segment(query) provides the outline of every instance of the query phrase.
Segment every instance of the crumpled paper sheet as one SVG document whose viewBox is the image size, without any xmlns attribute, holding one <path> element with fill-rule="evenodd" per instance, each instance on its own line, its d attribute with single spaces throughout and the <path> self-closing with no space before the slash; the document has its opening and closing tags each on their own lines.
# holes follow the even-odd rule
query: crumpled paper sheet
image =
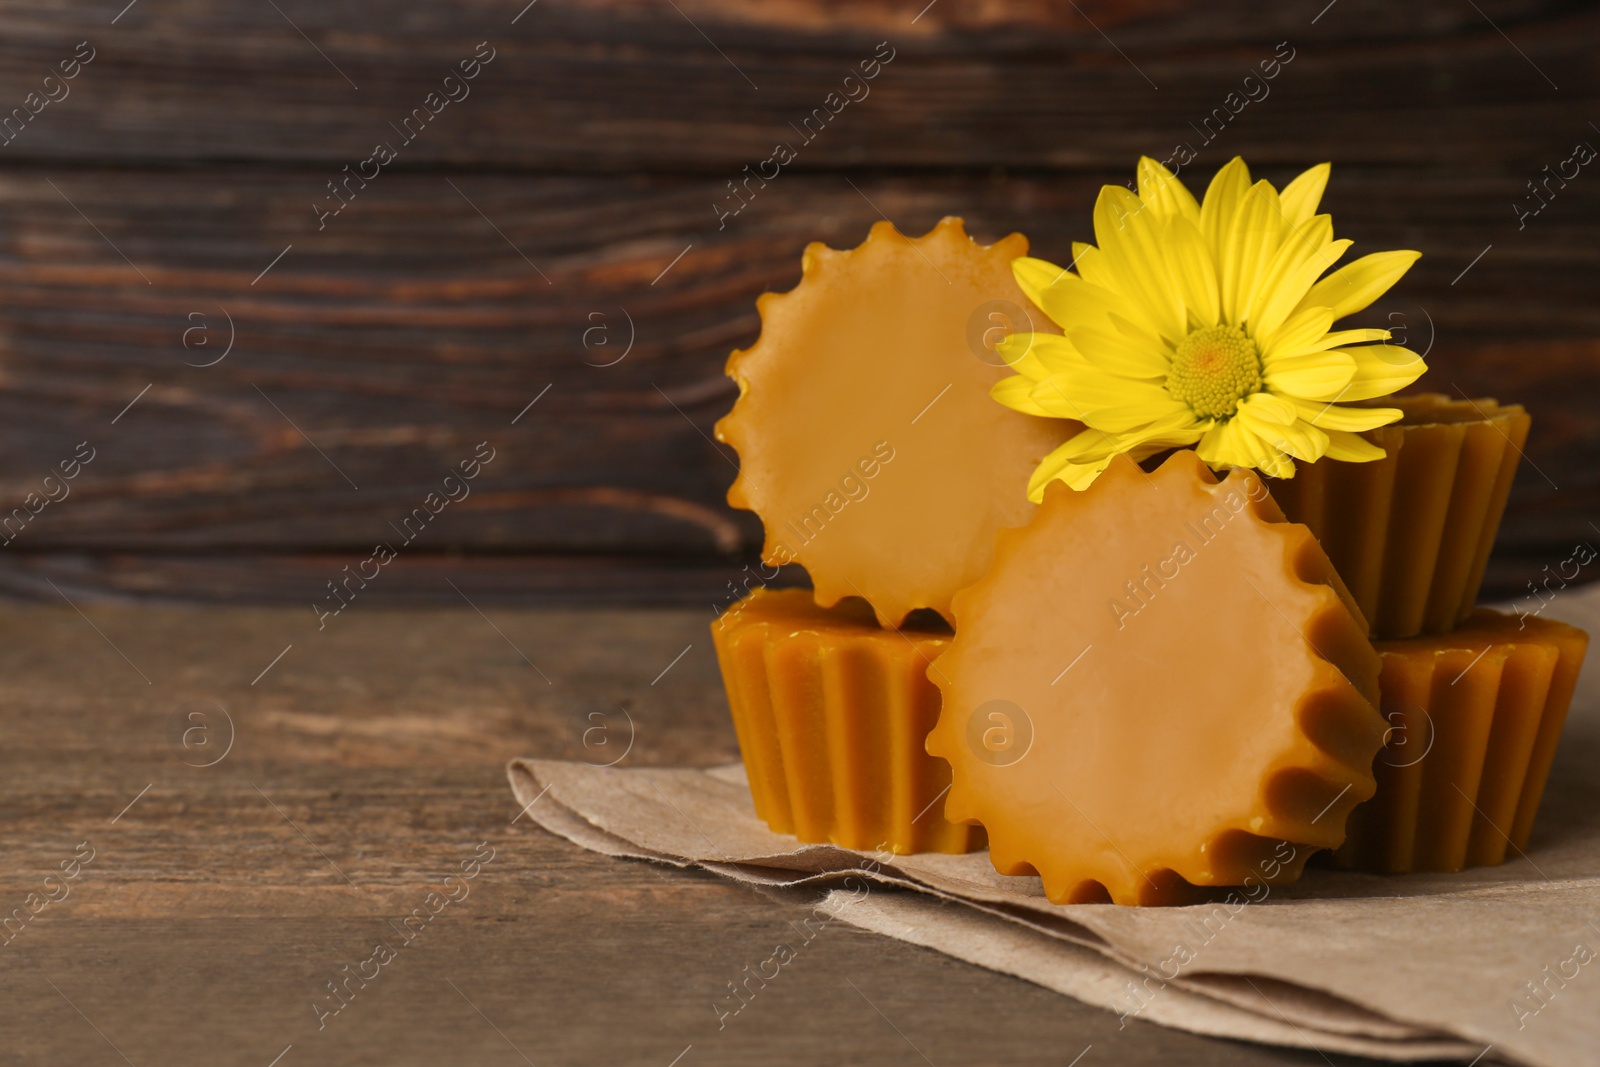
<svg viewBox="0 0 1600 1067">
<path fill-rule="evenodd" d="M 517 801 L 542 827 L 596 852 L 681 866 L 696 865 L 738 881 L 778 886 L 815 885 L 827 891 L 820 908 L 854 925 L 1027 980 L 1118 1014 L 1202 1034 L 1408 1061 L 1441 1058 L 1538 1065 L 1589 1063 L 1600 1057 L 1600 677 L 1591 660 L 1584 671 L 1529 851 L 1501 866 L 1447 875 L 1379 876 L 1312 867 L 1296 886 L 1273 888 L 1265 898 L 1173 908 L 1050 904 L 1036 879 L 996 874 L 983 851 L 963 856 L 868 854 L 773 833 L 755 816 L 741 765 L 701 770 L 599 768 L 580 763 L 517 759 L 507 768 Z M 1600 590 L 1560 592 L 1542 613 L 1600 632 Z"/>
</svg>

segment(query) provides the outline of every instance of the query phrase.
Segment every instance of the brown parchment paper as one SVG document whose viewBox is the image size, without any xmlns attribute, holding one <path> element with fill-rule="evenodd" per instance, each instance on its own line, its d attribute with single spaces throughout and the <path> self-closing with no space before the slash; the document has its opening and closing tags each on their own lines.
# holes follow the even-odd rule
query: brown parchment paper
<svg viewBox="0 0 1600 1067">
<path fill-rule="evenodd" d="M 983 851 L 964 856 L 868 854 L 828 845 L 806 845 L 770 831 L 755 815 L 740 765 L 706 769 L 627 769 L 528 759 L 513 761 L 508 770 L 516 800 L 533 821 L 583 847 L 612 856 L 702 867 L 738 881 L 779 886 L 815 885 L 826 892 L 820 908 L 851 924 L 1015 976 L 1119 1014 L 1203 1034 L 1402 1060 L 1454 1057 L 1485 1063 L 1559 1065 L 1600 1062 L 1600 681 L 1590 661 L 1585 668 L 1530 848 L 1501 866 L 1447 875 L 1377 876 L 1310 867 L 1302 881 L 1251 903 L 1239 898 L 1178 909 L 1049 904 L 1036 878 L 999 876 Z M 1599 587 L 1559 591 L 1541 611 L 1595 631 L 1600 625 Z M 1531 596 L 1517 605 L 1529 612 L 1542 603 Z"/>
</svg>

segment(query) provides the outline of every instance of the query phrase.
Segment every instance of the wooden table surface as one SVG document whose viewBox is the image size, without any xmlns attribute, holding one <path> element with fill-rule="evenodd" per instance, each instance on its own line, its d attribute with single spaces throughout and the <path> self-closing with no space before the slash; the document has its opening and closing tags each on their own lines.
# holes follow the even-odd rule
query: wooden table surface
<svg viewBox="0 0 1600 1067">
<path fill-rule="evenodd" d="M 713 876 L 592 855 L 517 818 L 503 764 L 519 754 L 608 762 L 626 738 L 623 708 L 637 725 L 625 766 L 712 764 L 737 756 L 707 632 L 708 611 L 351 608 L 319 632 L 307 610 L 58 602 L 7 608 L 0 620 L 0 762 L 0 913 L 12 916 L 0 936 L 0 1063 L 300 1065 L 313 1064 L 706 1064 L 710 1063 L 1169 1064 L 1353 1063 L 1357 1060 L 1207 1039 L 1136 1022 L 1119 1031 L 1117 1016 L 1010 978 L 836 923 L 720 1033 L 712 1004 L 747 963 L 765 958 L 812 898 L 758 891 Z M 332 1016 L 327 985 L 362 967 L 381 939 L 394 956 Z M 425 904 L 464 861 L 491 855 L 459 900 Z M 442 910 L 408 943 L 389 924 L 428 906 Z"/>
</svg>

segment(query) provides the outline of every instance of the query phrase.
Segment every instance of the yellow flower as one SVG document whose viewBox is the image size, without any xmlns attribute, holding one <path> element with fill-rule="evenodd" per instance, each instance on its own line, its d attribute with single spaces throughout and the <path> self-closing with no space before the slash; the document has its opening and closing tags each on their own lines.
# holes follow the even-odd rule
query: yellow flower
<svg viewBox="0 0 1600 1067">
<path fill-rule="evenodd" d="M 1381 329 L 1330 329 L 1335 321 L 1367 307 L 1403 276 L 1420 252 L 1375 252 L 1323 276 L 1353 242 L 1333 239 L 1331 216 L 1315 214 L 1331 169 L 1326 163 L 1307 170 L 1279 192 L 1265 180 L 1252 184 L 1246 164 L 1236 157 L 1215 176 L 1201 205 L 1163 165 L 1143 157 L 1138 164 L 1138 194 L 1119 186 L 1104 186 L 1093 211 L 1097 246 L 1074 243 L 1074 264 L 1066 269 L 1029 256 L 1013 261 L 1013 272 L 1022 289 L 1064 333 L 1015 333 L 998 348 L 1016 374 L 997 383 L 991 393 L 998 402 L 1027 414 L 1076 419 L 1087 428 L 1049 455 L 1030 478 L 1029 497 L 1038 502 L 1048 481 L 1059 478 L 1078 490 L 1089 486 L 1117 453 L 1139 460 L 1169 448 L 1192 446 L 1212 468 L 1251 467 L 1274 477 L 1293 477 L 1293 458 L 1368 461 L 1385 454 L 1357 434 L 1399 419 L 1399 409 L 1335 404 L 1384 396 L 1413 382 L 1427 367 Z"/>
</svg>

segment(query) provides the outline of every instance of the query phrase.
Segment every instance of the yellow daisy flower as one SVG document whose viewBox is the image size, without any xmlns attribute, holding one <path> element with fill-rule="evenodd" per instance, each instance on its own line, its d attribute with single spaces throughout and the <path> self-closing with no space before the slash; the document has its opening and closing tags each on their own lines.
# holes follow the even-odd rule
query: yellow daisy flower
<svg viewBox="0 0 1600 1067">
<path fill-rule="evenodd" d="M 1192 446 L 1212 468 L 1249 467 L 1279 478 L 1294 476 L 1293 458 L 1368 461 L 1385 453 L 1357 434 L 1400 419 L 1400 409 L 1336 404 L 1384 396 L 1413 382 L 1427 366 L 1403 347 L 1388 345 L 1389 330 L 1331 328 L 1335 321 L 1367 307 L 1401 278 L 1421 253 L 1395 250 L 1370 254 L 1325 275 L 1353 242 L 1334 239 L 1330 216 L 1315 214 L 1331 169 L 1327 163 L 1312 167 L 1279 191 L 1266 181 L 1252 183 L 1245 163 L 1235 157 L 1213 180 L 1200 204 L 1163 165 L 1144 157 L 1138 164 L 1138 194 L 1120 186 L 1104 186 L 1093 211 L 1097 246 L 1074 243 L 1074 263 L 1066 269 L 1030 256 L 1013 261 L 1013 273 L 1024 291 L 1064 333 L 1014 333 L 997 349 L 1016 373 L 992 388 L 995 400 L 1022 413 L 1079 420 L 1087 428 L 1045 458 L 1031 477 L 1028 496 L 1037 502 L 1053 478 L 1083 490 L 1119 452 L 1138 460 L 1173 447 Z"/>
</svg>

